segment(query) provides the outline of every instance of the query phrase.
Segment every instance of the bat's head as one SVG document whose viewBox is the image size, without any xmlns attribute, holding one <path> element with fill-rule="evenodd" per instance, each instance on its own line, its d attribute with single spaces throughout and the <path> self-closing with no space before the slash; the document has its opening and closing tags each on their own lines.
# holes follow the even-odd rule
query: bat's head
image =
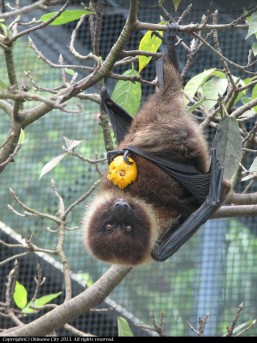
<svg viewBox="0 0 257 343">
<path fill-rule="evenodd" d="M 126 195 L 126 194 L 113 191 L 107 191 L 100 195 L 96 196 L 85 216 L 83 222 L 83 229 L 85 233 L 85 244 L 89 251 L 97 258 L 104 261 L 117 264 L 128 265 L 137 265 L 151 260 L 151 252 L 158 235 L 158 227 L 153 208 L 143 200 Z"/>
</svg>

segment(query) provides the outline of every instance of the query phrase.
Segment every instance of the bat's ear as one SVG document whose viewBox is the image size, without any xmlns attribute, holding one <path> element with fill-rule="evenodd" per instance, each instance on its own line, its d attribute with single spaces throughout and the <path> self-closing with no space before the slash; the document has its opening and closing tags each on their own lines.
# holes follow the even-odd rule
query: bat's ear
<svg viewBox="0 0 257 343">
<path fill-rule="evenodd" d="M 105 84 L 101 92 L 101 107 L 107 114 L 109 118 L 110 123 L 114 132 L 117 143 L 118 145 L 123 140 L 130 127 L 133 120 L 133 118 L 121 107 L 112 100 L 108 94 L 107 89 Z"/>
</svg>

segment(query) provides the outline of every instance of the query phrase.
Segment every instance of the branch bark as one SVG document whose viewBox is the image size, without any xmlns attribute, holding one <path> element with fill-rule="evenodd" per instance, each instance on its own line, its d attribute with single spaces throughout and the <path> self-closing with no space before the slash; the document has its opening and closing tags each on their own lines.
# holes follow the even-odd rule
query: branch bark
<svg viewBox="0 0 257 343">
<path fill-rule="evenodd" d="M 0 333 L 0 337 L 15 336 L 27 337 L 38 336 L 44 336 L 63 326 L 70 321 L 80 315 L 84 314 L 94 307 L 101 303 L 106 298 L 131 270 L 131 267 L 117 266 L 112 265 L 106 273 L 89 288 L 80 294 L 39 318 L 29 324 L 25 325 L 7 333 Z"/>
</svg>

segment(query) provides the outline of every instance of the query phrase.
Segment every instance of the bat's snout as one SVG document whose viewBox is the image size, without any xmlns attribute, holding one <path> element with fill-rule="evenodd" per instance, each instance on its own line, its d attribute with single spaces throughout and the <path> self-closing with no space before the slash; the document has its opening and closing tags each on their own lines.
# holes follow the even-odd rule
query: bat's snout
<svg viewBox="0 0 257 343">
<path fill-rule="evenodd" d="M 126 201 L 122 198 L 118 198 L 114 203 L 114 208 L 118 210 L 119 209 L 121 209 L 125 210 L 130 208 L 130 206 L 127 201 Z"/>
</svg>

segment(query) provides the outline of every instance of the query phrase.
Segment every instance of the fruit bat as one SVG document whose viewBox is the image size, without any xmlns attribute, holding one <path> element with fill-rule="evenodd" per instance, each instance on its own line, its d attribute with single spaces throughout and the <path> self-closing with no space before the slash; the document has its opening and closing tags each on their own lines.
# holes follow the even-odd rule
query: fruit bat
<svg viewBox="0 0 257 343">
<path fill-rule="evenodd" d="M 161 59 L 157 61 L 157 75 L 159 82 L 159 88 L 156 93 L 150 96 L 134 119 L 123 109 L 112 100 L 105 89 L 101 93 L 102 101 L 101 106 L 108 115 L 118 144 L 118 149 L 107 153 L 110 166 L 117 156 L 122 156 L 127 165 L 135 163 L 137 167 L 137 179 L 121 189 L 104 175 L 101 190 L 92 202 L 83 219 L 84 241 L 86 248 L 97 258 L 107 262 L 134 266 L 151 260 L 164 261 L 171 256 L 182 246 L 217 209 L 229 187 L 224 187 L 222 182 L 223 176 L 223 168 L 217 159 L 215 146 L 211 150 L 211 164 L 209 158 L 208 148 L 205 137 L 192 117 L 186 112 L 180 78 L 175 46 L 176 32 L 173 25 L 169 25 L 163 40 L 166 49 Z"/>
</svg>

